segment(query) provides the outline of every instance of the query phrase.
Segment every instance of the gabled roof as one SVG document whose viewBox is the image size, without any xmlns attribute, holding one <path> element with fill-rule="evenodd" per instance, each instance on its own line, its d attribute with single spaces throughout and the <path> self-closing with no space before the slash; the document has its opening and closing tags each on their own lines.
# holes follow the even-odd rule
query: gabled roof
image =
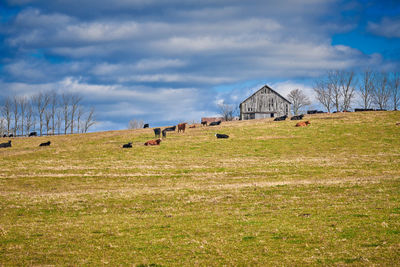
<svg viewBox="0 0 400 267">
<path fill-rule="evenodd" d="M 265 88 L 267 88 L 272 91 L 286 101 L 290 104 L 292 104 L 291 102 L 287 100 L 287 99 L 271 88 L 267 85 L 264 85 L 264 86 L 260 88 L 260 89 L 255 92 L 250 96 L 243 101 L 242 101 L 240 105 L 246 101 L 251 98 L 257 93 L 261 90 Z"/>
</svg>

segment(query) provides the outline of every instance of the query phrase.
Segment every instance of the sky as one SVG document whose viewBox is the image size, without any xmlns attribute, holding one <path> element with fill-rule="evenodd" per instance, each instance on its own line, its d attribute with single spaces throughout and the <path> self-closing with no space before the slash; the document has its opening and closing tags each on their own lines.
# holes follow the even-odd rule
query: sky
<svg viewBox="0 0 400 267">
<path fill-rule="evenodd" d="M 313 94 L 313 82 L 330 70 L 348 70 L 361 71 L 367 68 L 388 71 L 398 71 L 400 67 L 400 1 L 328 0 L 201 0 L 111 0 L 2 0 L 0 5 L 0 99 L 10 95 L 31 95 L 40 91 L 55 90 L 61 93 L 80 93 L 83 98 L 82 105 L 95 107 L 97 123 L 92 131 L 126 129 L 130 120 L 142 120 L 152 127 L 172 125 L 182 122 L 200 121 L 201 117 L 219 115 L 218 104 L 238 104 L 266 83 L 285 97 L 293 89 L 301 89 L 314 101 L 312 106 L 317 106 Z"/>
</svg>

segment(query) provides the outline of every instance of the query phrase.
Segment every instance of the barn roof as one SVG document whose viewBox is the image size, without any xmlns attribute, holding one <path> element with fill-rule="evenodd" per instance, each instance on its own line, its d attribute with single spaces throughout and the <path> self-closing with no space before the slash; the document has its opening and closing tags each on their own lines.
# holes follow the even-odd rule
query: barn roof
<svg viewBox="0 0 400 267">
<path fill-rule="evenodd" d="M 260 88 L 260 89 L 255 92 L 250 96 L 243 101 L 242 100 L 241 104 L 245 102 L 254 96 L 256 93 L 265 88 L 267 88 L 272 91 L 286 101 L 290 104 L 292 104 L 291 102 L 287 100 L 287 99 L 271 88 L 268 85 L 264 85 L 264 86 Z"/>
</svg>

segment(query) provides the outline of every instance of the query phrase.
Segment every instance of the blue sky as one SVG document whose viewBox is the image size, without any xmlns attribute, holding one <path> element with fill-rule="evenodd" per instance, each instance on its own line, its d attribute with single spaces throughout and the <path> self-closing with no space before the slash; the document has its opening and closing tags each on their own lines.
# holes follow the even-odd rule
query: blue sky
<svg viewBox="0 0 400 267">
<path fill-rule="evenodd" d="M 360 71 L 368 67 L 378 70 L 398 71 L 400 64 L 400 1 L 273 0 L 269 1 L 257 0 L 242 1 L 238 0 L 197 1 L 191 0 L 130 0 L 68 0 L 7 0 L 0 5 L 0 98 L 9 95 L 30 95 L 40 91 L 53 89 L 59 92 L 78 92 L 84 96 L 84 105 L 96 107 L 97 122 L 95 130 L 125 129 L 131 119 L 143 120 L 153 126 L 175 124 L 182 121 L 199 121 L 200 117 L 218 115 L 217 104 L 222 102 L 237 104 L 265 83 L 285 96 L 290 90 L 300 88 L 313 99 L 312 85 L 314 80 L 333 68 Z"/>
</svg>

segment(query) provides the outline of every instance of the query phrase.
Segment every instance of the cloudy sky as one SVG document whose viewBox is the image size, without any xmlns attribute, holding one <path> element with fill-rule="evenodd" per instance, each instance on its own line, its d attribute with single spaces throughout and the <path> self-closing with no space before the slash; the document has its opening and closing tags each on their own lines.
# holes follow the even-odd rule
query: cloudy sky
<svg viewBox="0 0 400 267">
<path fill-rule="evenodd" d="M 95 107 L 98 121 L 95 130 L 125 129 L 131 119 L 143 120 L 153 126 L 175 124 L 181 121 L 199 120 L 203 116 L 218 115 L 217 103 L 238 103 L 265 83 L 285 96 L 292 89 L 301 88 L 312 97 L 312 81 L 332 69 L 344 69 L 361 70 L 368 67 L 391 71 L 400 69 L 400 1 L 332 0 L 201 0 L 108 0 L 5 0 L 0 3 L 0 98 L 6 95 L 28 95 L 40 91 L 52 89 L 62 92 L 79 92 L 84 98 L 84 105 Z"/>
</svg>

